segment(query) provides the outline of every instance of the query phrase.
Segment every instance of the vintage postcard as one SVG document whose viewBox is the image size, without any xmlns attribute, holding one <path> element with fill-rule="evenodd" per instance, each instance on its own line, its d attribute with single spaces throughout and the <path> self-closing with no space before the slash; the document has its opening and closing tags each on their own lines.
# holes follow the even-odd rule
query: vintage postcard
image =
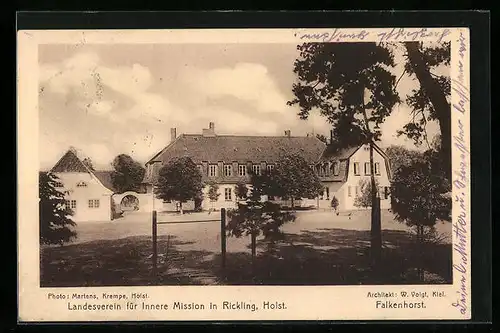
<svg viewBox="0 0 500 333">
<path fill-rule="evenodd" d="M 430 320 L 471 319 L 469 87 L 469 30 L 465 28 L 432 28 L 332 29 L 51 30 L 18 31 L 18 244 L 19 320 L 23 322 L 132 321 L 314 320 Z"/>
</svg>

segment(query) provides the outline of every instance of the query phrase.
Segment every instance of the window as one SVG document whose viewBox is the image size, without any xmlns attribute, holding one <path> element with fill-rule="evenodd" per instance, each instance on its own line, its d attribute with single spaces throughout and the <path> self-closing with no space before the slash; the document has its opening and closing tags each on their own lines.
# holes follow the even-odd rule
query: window
<svg viewBox="0 0 500 333">
<path fill-rule="evenodd" d="M 360 175 L 359 164 L 359 162 L 354 162 L 353 164 L 354 170 L 354 174 L 356 175 Z"/>
<path fill-rule="evenodd" d="M 333 162 L 332 166 L 333 172 L 333 173 L 335 176 L 339 175 L 339 162 Z"/>
<path fill-rule="evenodd" d="M 55 186 L 54 184 L 55 187 L 60 188 L 64 187 L 63 183 L 59 182 L 55 182 Z"/>
<path fill-rule="evenodd" d="M 365 175 L 370 175 L 371 171 L 370 173 L 371 170 L 370 169 L 370 164 L 369 162 L 365 162 L 364 165 L 364 171 Z"/>
<path fill-rule="evenodd" d="M 325 164 L 321 164 L 320 167 L 320 175 L 322 176 L 326 176 L 327 172 L 326 174 L 326 171 L 327 168 Z"/>
<path fill-rule="evenodd" d="M 388 187 L 384 187 L 384 199 L 388 199 L 390 191 L 390 188 Z"/>
<path fill-rule="evenodd" d="M 232 176 L 232 165 L 224 165 L 224 174 L 226 177 L 231 176 Z"/>
<path fill-rule="evenodd" d="M 76 209 L 76 200 L 66 200 L 66 204 L 68 208 L 72 209 Z"/>
<path fill-rule="evenodd" d="M 84 182 L 82 181 L 78 183 L 77 186 L 78 187 L 87 187 L 87 184 Z"/>
<path fill-rule="evenodd" d="M 269 163 L 266 167 L 268 172 L 270 172 L 274 169 L 274 165 L 270 164 Z"/>
<path fill-rule="evenodd" d="M 359 187 L 357 186 L 355 186 L 355 195 L 357 198 L 359 191 Z"/>
<path fill-rule="evenodd" d="M 100 204 L 100 203 L 99 199 L 90 199 L 92 200 L 88 200 L 88 207 L 91 208 L 99 208 Z"/>
<path fill-rule="evenodd" d="M 259 175 L 261 174 L 261 166 L 257 164 L 252 166 L 252 170 L 254 174 Z"/>
<path fill-rule="evenodd" d="M 171 203 L 171 200 L 163 200 L 163 203 Z"/>
<path fill-rule="evenodd" d="M 325 188 L 326 194 L 326 200 L 329 200 L 329 196 L 330 198 L 329 193 L 329 188 L 327 187 Z"/>
<path fill-rule="evenodd" d="M 375 175 L 380 175 L 380 164 L 379 162 L 375 162 L 374 165 L 374 169 Z"/>
<path fill-rule="evenodd" d="M 352 197 L 351 188 L 351 186 L 348 186 L 348 197 Z"/>
<path fill-rule="evenodd" d="M 210 165 L 209 168 L 209 176 L 212 177 L 216 177 L 217 175 L 217 165 Z"/>
<path fill-rule="evenodd" d="M 269 195 L 268 198 L 269 201 L 274 201 L 275 199 L 276 198 L 272 195 Z"/>
<path fill-rule="evenodd" d="M 238 168 L 238 172 L 239 176 L 246 176 L 247 166 L 245 165 L 239 165 Z"/>
<path fill-rule="evenodd" d="M 225 188 L 225 200 L 228 201 L 232 201 L 232 189 L 230 188 Z"/>
</svg>

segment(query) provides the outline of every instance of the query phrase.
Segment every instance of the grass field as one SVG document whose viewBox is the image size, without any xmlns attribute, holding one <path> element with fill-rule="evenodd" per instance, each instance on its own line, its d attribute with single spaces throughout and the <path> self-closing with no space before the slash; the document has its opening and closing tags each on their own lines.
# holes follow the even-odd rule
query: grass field
<svg viewBox="0 0 500 333">
<path fill-rule="evenodd" d="M 227 267 L 222 271 L 220 263 L 220 222 L 190 222 L 192 220 L 211 220 L 220 218 L 220 213 L 196 213 L 181 215 L 158 214 L 158 221 L 176 222 L 158 226 L 158 251 L 159 255 L 158 276 L 152 277 L 151 246 L 151 215 L 144 213 L 132 213 L 111 222 L 80 223 L 77 228 L 78 239 L 70 245 L 42 248 L 41 286 L 114 286 L 164 284 L 337 284 L 394 283 L 417 283 L 414 271 L 415 261 L 422 260 L 426 273 L 426 283 L 451 283 L 451 224 L 439 222 L 436 229 L 448 240 L 441 244 L 429 244 L 424 253 L 418 253 L 405 225 L 394 221 L 391 212 L 383 211 L 382 220 L 384 247 L 384 267 L 382 276 L 374 280 L 368 259 L 370 220 L 369 211 L 354 213 L 351 217 L 344 215 L 339 216 L 327 211 L 306 211 L 297 213 L 297 220 L 282 227 L 286 237 L 280 242 L 270 243 L 258 238 L 258 256 L 252 271 L 248 236 L 239 239 L 227 237 Z"/>
</svg>

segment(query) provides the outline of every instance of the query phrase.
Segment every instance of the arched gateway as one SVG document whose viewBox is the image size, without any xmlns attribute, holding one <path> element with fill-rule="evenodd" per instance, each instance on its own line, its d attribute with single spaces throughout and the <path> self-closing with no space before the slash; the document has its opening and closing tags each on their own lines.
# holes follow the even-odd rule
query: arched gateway
<svg viewBox="0 0 500 333">
<path fill-rule="evenodd" d="M 138 192 L 128 191 L 123 193 L 113 195 L 113 200 L 118 207 L 120 211 L 125 212 L 133 211 L 137 211 L 140 210 L 141 202 L 140 198 L 141 196 Z"/>
</svg>

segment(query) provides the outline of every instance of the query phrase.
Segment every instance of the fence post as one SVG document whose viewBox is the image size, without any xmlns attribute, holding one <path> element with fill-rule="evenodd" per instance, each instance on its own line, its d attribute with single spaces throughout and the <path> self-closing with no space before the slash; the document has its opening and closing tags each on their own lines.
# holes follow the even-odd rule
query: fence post
<svg viewBox="0 0 500 333">
<path fill-rule="evenodd" d="M 153 277 L 155 277 L 156 279 L 157 273 L 157 212 L 153 209 L 152 216 L 152 251 L 153 271 Z"/>
<path fill-rule="evenodd" d="M 220 236 L 221 242 L 221 265 L 223 269 L 225 268 L 226 264 L 226 210 L 225 208 L 221 208 L 221 238 Z"/>
</svg>

